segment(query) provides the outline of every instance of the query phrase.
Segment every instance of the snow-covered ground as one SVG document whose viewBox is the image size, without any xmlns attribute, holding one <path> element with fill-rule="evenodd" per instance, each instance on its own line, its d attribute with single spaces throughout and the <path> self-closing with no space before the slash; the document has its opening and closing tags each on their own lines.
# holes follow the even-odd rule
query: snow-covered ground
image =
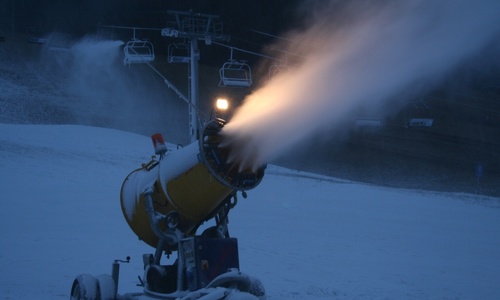
<svg viewBox="0 0 500 300">
<path fill-rule="evenodd" d="M 249 191 L 248 199 L 241 199 L 230 215 L 230 233 L 239 238 L 240 264 L 243 271 L 261 279 L 271 299 L 500 299 L 500 199 L 482 196 L 384 188 L 280 168 L 270 165 L 262 183 L 256 189 Z M 149 137 L 110 129 L 72 125 L 28 125 L 0 124 L 0 185 L 2 204 L 0 212 L 0 299 L 68 299 L 73 278 L 80 273 L 100 274 L 110 272 L 112 260 L 131 256 L 131 262 L 121 266 L 119 293 L 139 291 L 137 275 L 142 275 L 142 254 L 154 252 L 152 248 L 137 240 L 124 219 L 119 204 L 120 187 L 125 176 L 150 158 L 153 151 Z"/>
</svg>

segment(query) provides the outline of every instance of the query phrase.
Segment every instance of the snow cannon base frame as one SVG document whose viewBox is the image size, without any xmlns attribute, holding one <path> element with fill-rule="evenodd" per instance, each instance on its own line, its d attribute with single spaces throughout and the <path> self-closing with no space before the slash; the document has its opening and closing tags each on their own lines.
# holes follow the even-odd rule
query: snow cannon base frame
<svg viewBox="0 0 500 300">
<path fill-rule="evenodd" d="M 161 264 L 160 260 L 163 253 L 163 242 L 160 242 L 154 254 L 143 254 L 144 274 L 138 285 L 143 287 L 143 293 L 129 293 L 121 295 L 117 294 L 118 288 L 120 263 L 127 263 L 131 260 L 114 260 L 111 275 L 104 274 L 97 276 L 86 274 L 78 275 L 73 283 L 71 291 L 71 299 L 102 300 L 142 300 L 151 299 L 174 300 L 217 299 L 234 300 L 243 299 L 266 300 L 265 290 L 261 281 L 244 273 L 239 270 L 239 260 L 237 238 L 230 238 L 227 233 L 227 225 L 228 201 L 219 211 L 216 219 L 217 225 L 206 229 L 201 236 L 185 236 L 179 229 L 175 227 L 175 223 L 170 223 L 165 231 L 170 231 L 169 235 L 177 236 L 177 259 L 171 264 Z M 170 216 L 171 222 L 175 222 L 175 216 Z"/>
</svg>

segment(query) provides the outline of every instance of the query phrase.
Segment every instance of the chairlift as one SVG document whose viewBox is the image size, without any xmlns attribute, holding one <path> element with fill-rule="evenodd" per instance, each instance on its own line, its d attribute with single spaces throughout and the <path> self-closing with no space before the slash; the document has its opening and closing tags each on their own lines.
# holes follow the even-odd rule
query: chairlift
<svg viewBox="0 0 500 300">
<path fill-rule="evenodd" d="M 135 27 L 134 32 L 133 39 L 127 42 L 124 48 L 124 52 L 125 56 L 124 60 L 124 64 L 141 63 L 148 63 L 154 61 L 155 57 L 154 52 L 154 48 L 152 43 L 146 40 L 136 39 L 135 34 Z"/>
<path fill-rule="evenodd" d="M 173 43 L 168 46 L 168 55 L 167 59 L 169 63 L 188 63 L 190 60 L 190 50 L 187 44 L 185 43 Z"/>
<path fill-rule="evenodd" d="M 270 79 L 278 75 L 278 74 L 287 72 L 289 68 L 287 63 L 288 59 L 285 55 L 284 62 L 276 63 L 272 65 L 271 66 L 269 69 L 269 79 Z"/>
<path fill-rule="evenodd" d="M 124 52 L 125 56 L 124 60 L 124 64 L 139 63 L 148 63 L 154 61 L 155 57 L 154 52 L 154 48 L 151 42 L 144 40 L 139 40 L 135 39 L 137 40 L 132 40 L 127 43 L 124 48 Z"/>
<path fill-rule="evenodd" d="M 224 63 L 219 71 L 220 79 L 219 86 L 223 87 L 225 86 L 244 87 L 248 87 L 252 85 L 252 81 L 251 70 L 250 66 L 245 61 L 241 60 L 233 60 L 233 48 L 231 48 L 231 56 L 229 61 Z"/>
<path fill-rule="evenodd" d="M 286 73 L 284 72 L 288 71 L 288 65 L 286 64 L 273 64 L 269 69 L 269 79 L 270 79 L 280 74 L 281 73 Z"/>
</svg>

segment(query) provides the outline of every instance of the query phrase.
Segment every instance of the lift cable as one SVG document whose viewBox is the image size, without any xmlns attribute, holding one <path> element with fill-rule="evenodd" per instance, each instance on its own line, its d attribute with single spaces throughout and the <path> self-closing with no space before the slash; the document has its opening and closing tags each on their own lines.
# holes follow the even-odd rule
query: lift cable
<svg viewBox="0 0 500 300">
<path fill-rule="evenodd" d="M 261 57 L 267 58 L 273 60 L 279 61 L 281 59 L 267 55 L 262 54 L 255 52 L 231 46 L 217 42 L 212 41 L 212 44 L 214 44 L 231 49 L 232 50 L 236 50 L 241 52 L 250 54 Z"/>
<path fill-rule="evenodd" d="M 297 43 L 295 41 L 290 39 L 286 38 L 271 34 L 256 30 L 247 28 L 247 30 L 263 35 L 286 41 L 293 43 Z"/>
<path fill-rule="evenodd" d="M 281 49 L 272 46 L 268 46 L 268 45 L 250 41 L 246 39 L 240 38 L 235 36 L 231 36 L 231 39 L 236 40 L 256 46 L 254 45 L 256 45 L 264 49 L 265 49 L 282 53 L 288 56 L 293 56 L 301 58 L 304 58 L 304 56 L 296 53 Z M 259 33 L 265 35 L 291 42 L 292 43 L 296 43 L 295 41 L 281 37 L 266 33 L 250 29 L 247 29 L 247 30 Z M 274 60 L 282 60 L 280 59 L 274 58 L 276 59 Z M 260 55 L 258 56 L 262 56 L 264 55 Z"/>
<path fill-rule="evenodd" d="M 110 25 L 99 25 L 99 27 L 110 28 L 124 29 L 139 30 L 144 30 L 157 31 L 161 31 L 162 29 L 163 28 L 158 28 L 150 27 L 152 28 L 146 27 L 142 27 L 128 26 Z"/>
</svg>

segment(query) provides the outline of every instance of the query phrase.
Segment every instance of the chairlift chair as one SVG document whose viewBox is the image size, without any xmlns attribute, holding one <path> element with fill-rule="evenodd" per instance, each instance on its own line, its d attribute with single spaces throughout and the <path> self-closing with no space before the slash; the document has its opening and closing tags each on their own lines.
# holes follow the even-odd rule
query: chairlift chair
<svg viewBox="0 0 500 300">
<path fill-rule="evenodd" d="M 270 79 L 276 76 L 281 73 L 288 71 L 288 65 L 286 64 L 273 64 L 269 69 L 269 79 Z"/>
<path fill-rule="evenodd" d="M 280 74 L 280 73 L 284 73 L 288 71 L 289 69 L 288 62 L 287 64 L 288 58 L 288 57 L 286 54 L 284 57 L 284 60 L 280 60 L 280 61 L 270 66 L 269 71 L 269 79 L 270 79 Z"/>
<path fill-rule="evenodd" d="M 224 63 L 222 67 L 219 71 L 220 77 L 220 81 L 219 86 L 227 86 L 244 87 L 248 87 L 252 85 L 252 81 L 251 72 L 250 66 L 244 61 L 229 61 Z"/>
<path fill-rule="evenodd" d="M 233 49 L 231 47 L 231 57 L 229 61 L 224 63 L 219 71 L 220 79 L 219 86 L 223 87 L 225 86 L 244 87 L 248 87 L 252 85 L 252 81 L 251 70 L 250 66 L 244 60 L 237 61 L 232 58 Z"/>
<path fill-rule="evenodd" d="M 168 55 L 167 59 L 169 63 L 188 63 L 190 60 L 190 50 L 187 44 L 185 43 L 173 43 L 168 46 Z"/>
<path fill-rule="evenodd" d="M 146 40 L 133 39 L 133 40 L 127 42 L 124 48 L 124 52 L 125 56 L 124 60 L 124 64 L 141 63 L 148 63 L 154 61 L 155 57 L 153 44 Z"/>
</svg>

